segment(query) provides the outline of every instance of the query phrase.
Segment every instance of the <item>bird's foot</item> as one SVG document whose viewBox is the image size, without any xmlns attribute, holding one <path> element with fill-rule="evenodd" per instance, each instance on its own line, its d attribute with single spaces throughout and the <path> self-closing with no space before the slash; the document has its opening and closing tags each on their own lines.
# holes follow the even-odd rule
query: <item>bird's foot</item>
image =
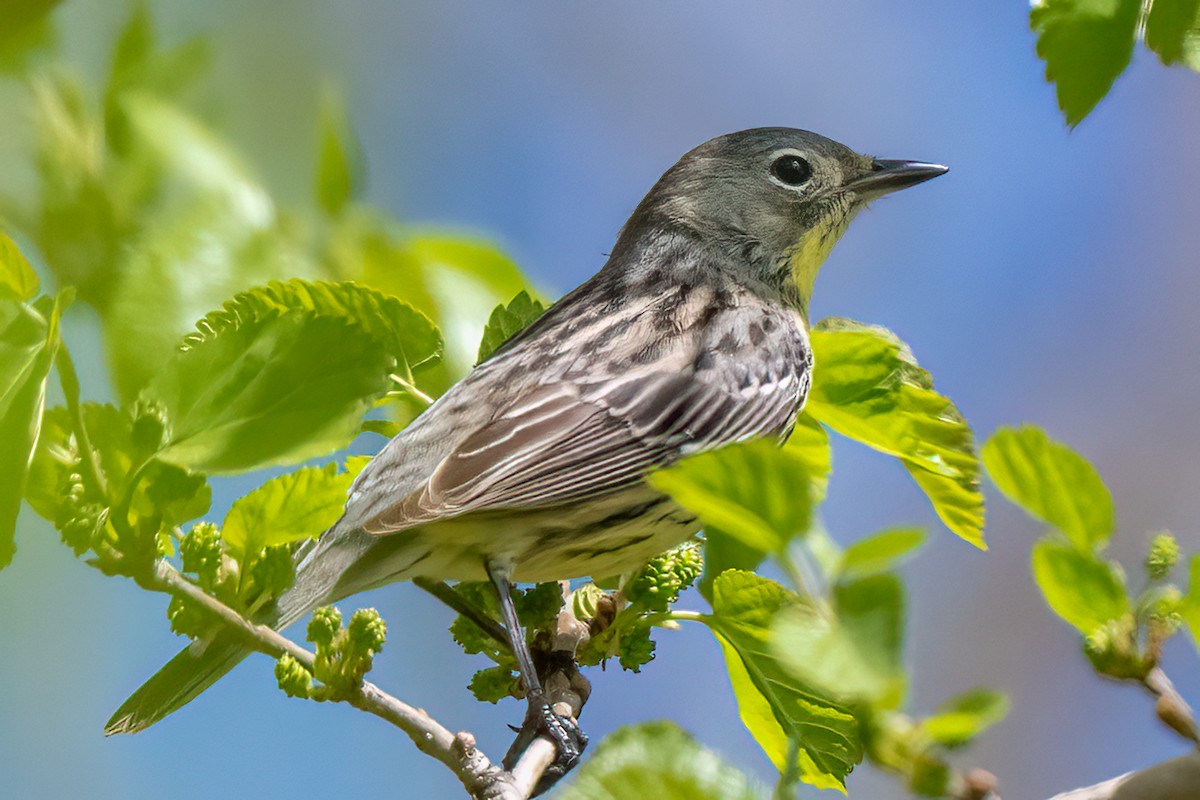
<svg viewBox="0 0 1200 800">
<path fill-rule="evenodd" d="M 556 744 L 557 757 L 542 775 L 534 791 L 534 796 L 540 795 L 551 787 L 577 764 L 589 740 L 572 717 L 557 713 L 543 696 L 530 696 L 525 719 L 503 761 L 505 768 L 511 770 L 525 750 L 540 736 L 545 735 Z"/>
</svg>

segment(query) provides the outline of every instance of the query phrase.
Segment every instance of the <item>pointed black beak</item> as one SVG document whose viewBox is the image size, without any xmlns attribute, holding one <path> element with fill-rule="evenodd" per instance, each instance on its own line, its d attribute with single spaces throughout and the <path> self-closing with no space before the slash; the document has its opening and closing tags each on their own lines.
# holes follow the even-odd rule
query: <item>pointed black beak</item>
<svg viewBox="0 0 1200 800">
<path fill-rule="evenodd" d="M 944 174 L 948 171 L 948 167 L 937 164 L 914 161 L 875 159 L 872 164 L 872 171 L 844 184 L 844 188 L 851 190 L 862 200 L 870 200 L 889 193 L 914 186 Z"/>
</svg>

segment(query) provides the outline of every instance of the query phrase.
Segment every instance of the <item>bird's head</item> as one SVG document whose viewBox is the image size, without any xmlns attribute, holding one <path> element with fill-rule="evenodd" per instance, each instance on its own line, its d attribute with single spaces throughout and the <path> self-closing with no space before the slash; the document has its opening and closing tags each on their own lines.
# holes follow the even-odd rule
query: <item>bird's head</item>
<svg viewBox="0 0 1200 800">
<path fill-rule="evenodd" d="M 817 271 L 858 210 L 879 196 L 923 182 L 946 172 L 947 167 L 922 162 L 883 160 L 858 153 L 837 142 L 808 131 L 786 128 L 759 128 L 716 137 L 689 152 L 666 172 L 638 207 L 623 232 L 623 240 L 660 228 L 681 231 L 734 256 L 734 263 L 751 271 L 753 277 L 780 289 L 805 312 Z"/>
</svg>

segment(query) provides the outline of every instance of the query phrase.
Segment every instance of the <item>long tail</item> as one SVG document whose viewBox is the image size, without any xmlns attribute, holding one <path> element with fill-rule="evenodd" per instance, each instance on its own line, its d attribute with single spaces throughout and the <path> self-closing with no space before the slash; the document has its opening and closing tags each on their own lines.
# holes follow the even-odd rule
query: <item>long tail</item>
<svg viewBox="0 0 1200 800">
<path fill-rule="evenodd" d="M 219 633 L 205 645 L 199 642 L 186 647 L 136 690 L 109 719 L 104 730 L 106 735 L 136 733 L 149 727 L 187 704 L 235 667 L 253 651 L 231 634 Z M 317 542 L 301 548 L 297 555 L 299 569 L 295 586 L 279 600 L 276 611 L 269 618 L 260 621 L 282 630 L 322 603 L 340 599 L 332 594 L 338 578 L 363 552 L 364 539 L 355 532 L 331 531 Z"/>
</svg>

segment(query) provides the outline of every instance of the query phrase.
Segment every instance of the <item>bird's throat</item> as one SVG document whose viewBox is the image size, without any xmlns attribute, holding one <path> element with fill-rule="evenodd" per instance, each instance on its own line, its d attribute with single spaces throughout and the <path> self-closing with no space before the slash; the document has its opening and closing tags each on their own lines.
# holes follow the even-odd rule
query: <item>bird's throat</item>
<svg viewBox="0 0 1200 800">
<path fill-rule="evenodd" d="M 847 228 L 854 213 L 848 209 L 843 213 L 837 213 L 824 216 L 818 223 L 805 232 L 788 254 L 788 268 L 789 292 L 795 299 L 798 309 L 807 321 L 809 307 L 816 278 L 820 269 L 835 245 Z"/>
</svg>

